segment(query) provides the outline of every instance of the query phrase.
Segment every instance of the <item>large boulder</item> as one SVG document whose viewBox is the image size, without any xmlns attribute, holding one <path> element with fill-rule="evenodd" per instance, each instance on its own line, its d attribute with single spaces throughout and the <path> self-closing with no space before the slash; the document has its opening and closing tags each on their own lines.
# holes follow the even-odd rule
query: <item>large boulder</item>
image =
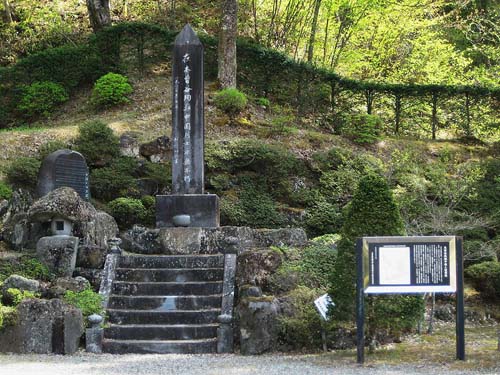
<svg viewBox="0 0 500 375">
<path fill-rule="evenodd" d="M 283 261 L 283 255 L 279 250 L 271 249 L 266 249 L 264 250 L 253 250 L 242 253 L 237 259 L 236 285 L 240 287 L 248 284 L 257 286 L 266 291 L 270 291 L 271 283 L 271 277 L 281 265 Z"/>
<path fill-rule="evenodd" d="M 95 209 L 92 204 L 82 199 L 76 191 L 68 187 L 61 187 L 51 192 L 28 206 L 23 206 L 25 211 L 21 210 L 17 212 L 7 220 L 3 227 L 0 237 L 8 243 L 15 249 L 34 248 L 41 237 L 50 235 L 50 222 L 57 217 L 69 221 L 73 224 L 73 235 L 82 239 L 82 245 L 96 246 L 106 249 L 108 248 L 107 241 L 118 234 L 118 227 L 113 217 L 106 213 Z"/>
<path fill-rule="evenodd" d="M 249 297 L 241 300 L 236 309 L 238 316 L 240 331 L 240 352 L 244 355 L 255 355 L 264 353 L 276 349 L 278 341 L 278 328 L 279 303 L 274 297 Z"/>
<path fill-rule="evenodd" d="M 140 155 L 146 158 L 152 162 L 159 162 L 167 160 L 170 158 L 171 144 L 170 139 L 166 136 L 162 136 L 150 142 L 146 143 L 140 145 Z"/>
<path fill-rule="evenodd" d="M 83 316 L 80 310 L 72 306 L 66 304 L 60 299 L 45 300 L 35 299 L 27 299 L 20 303 L 17 309 L 17 313 L 18 317 L 15 325 L 4 327 L 0 332 L 0 352 L 50 354 L 48 353 L 67 354 L 71 354 L 76 352 L 78 348 L 80 338 L 83 334 L 84 326 Z"/>
<path fill-rule="evenodd" d="M 35 293 L 39 292 L 41 289 L 40 282 L 36 280 L 26 278 L 22 276 L 13 274 L 4 281 L 1 289 L 2 299 L 4 303 L 11 303 L 11 297 L 7 291 L 12 288 L 14 289 L 18 289 L 21 291 L 27 291 Z"/>
<path fill-rule="evenodd" d="M 48 267 L 49 270 L 57 276 L 64 277 L 72 277 L 76 263 L 79 240 L 77 237 L 69 236 L 50 236 L 48 237 L 42 237 L 38 242 L 36 248 L 36 255 L 40 262 Z"/>
<path fill-rule="evenodd" d="M 139 157 L 139 144 L 138 140 L 139 134 L 136 132 L 124 132 L 120 137 L 120 152 L 122 156 L 133 157 Z"/>
<path fill-rule="evenodd" d="M 71 291 L 76 293 L 81 292 L 91 287 L 89 281 L 83 277 L 79 276 L 73 278 L 69 277 L 65 277 L 57 278 L 52 284 L 52 285 L 48 291 L 48 296 L 51 298 L 60 298 L 65 295 L 66 291 Z"/>
</svg>

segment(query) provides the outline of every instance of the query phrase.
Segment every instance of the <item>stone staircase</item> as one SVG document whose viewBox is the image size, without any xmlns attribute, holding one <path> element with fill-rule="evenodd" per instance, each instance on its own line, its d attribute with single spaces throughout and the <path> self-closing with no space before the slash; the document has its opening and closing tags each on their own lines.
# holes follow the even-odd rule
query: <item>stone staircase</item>
<svg viewBox="0 0 500 375">
<path fill-rule="evenodd" d="M 173 255 L 167 256 L 123 255 L 118 259 L 107 307 L 107 324 L 104 330 L 103 351 L 116 354 L 131 353 L 212 353 L 217 351 L 217 341 L 218 317 L 221 313 L 224 271 L 224 255 Z"/>
</svg>

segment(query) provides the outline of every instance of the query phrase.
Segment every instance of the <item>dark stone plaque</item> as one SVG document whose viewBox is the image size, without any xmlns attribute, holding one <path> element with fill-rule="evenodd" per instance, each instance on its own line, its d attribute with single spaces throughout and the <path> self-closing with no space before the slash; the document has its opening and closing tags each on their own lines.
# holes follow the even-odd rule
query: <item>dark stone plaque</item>
<svg viewBox="0 0 500 375">
<path fill-rule="evenodd" d="M 56 151 L 46 157 L 41 166 L 38 177 L 37 190 L 37 195 L 41 197 L 58 188 L 63 187 L 72 187 L 84 200 L 90 200 L 89 181 L 89 172 L 88 167 L 84 158 L 80 153 L 65 149 Z"/>
<path fill-rule="evenodd" d="M 203 46 L 190 25 L 186 25 L 175 39 L 173 54 L 173 93 L 172 116 L 172 143 L 173 148 L 172 167 L 173 194 L 203 194 L 204 186 L 204 102 L 203 55 Z"/>
</svg>

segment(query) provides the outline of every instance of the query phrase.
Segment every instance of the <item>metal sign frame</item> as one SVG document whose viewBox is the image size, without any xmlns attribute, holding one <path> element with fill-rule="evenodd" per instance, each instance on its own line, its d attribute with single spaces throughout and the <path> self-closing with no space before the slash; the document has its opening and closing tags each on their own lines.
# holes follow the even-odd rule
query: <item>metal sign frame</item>
<svg viewBox="0 0 500 375">
<path fill-rule="evenodd" d="M 452 236 L 415 236 L 413 237 L 365 237 L 357 239 L 356 244 L 357 279 L 356 294 L 357 336 L 357 363 L 364 364 L 364 323 L 365 317 L 364 302 L 365 294 L 406 294 L 410 293 L 415 294 L 427 292 L 437 293 L 456 293 L 456 359 L 465 360 L 464 317 L 463 257 L 462 242 L 462 237 Z M 375 268 L 381 265 L 373 260 L 373 246 L 385 246 L 390 249 L 392 247 L 402 250 L 408 248 L 406 257 L 408 261 L 412 260 L 407 269 L 411 271 L 412 277 L 401 283 L 397 281 L 393 283 L 380 284 L 380 280 L 374 283 Z M 420 280 L 415 282 L 415 261 L 412 257 L 416 247 L 412 245 L 422 246 L 420 245 L 433 246 L 433 254 L 438 254 L 439 260 L 444 267 L 444 271 L 440 271 L 438 281 Z"/>
</svg>

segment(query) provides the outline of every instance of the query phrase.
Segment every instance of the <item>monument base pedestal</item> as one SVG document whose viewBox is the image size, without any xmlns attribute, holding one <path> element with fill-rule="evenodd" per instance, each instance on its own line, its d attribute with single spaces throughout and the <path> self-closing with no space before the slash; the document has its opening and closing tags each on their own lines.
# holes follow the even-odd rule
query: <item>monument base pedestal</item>
<svg viewBox="0 0 500 375">
<path fill-rule="evenodd" d="M 188 194 L 184 195 L 162 195 L 156 196 L 156 225 L 158 228 L 167 227 L 175 227 L 173 217 L 180 215 L 189 215 L 190 219 L 189 227 L 219 227 L 220 223 L 219 202 L 218 196 L 213 194 Z"/>
</svg>

